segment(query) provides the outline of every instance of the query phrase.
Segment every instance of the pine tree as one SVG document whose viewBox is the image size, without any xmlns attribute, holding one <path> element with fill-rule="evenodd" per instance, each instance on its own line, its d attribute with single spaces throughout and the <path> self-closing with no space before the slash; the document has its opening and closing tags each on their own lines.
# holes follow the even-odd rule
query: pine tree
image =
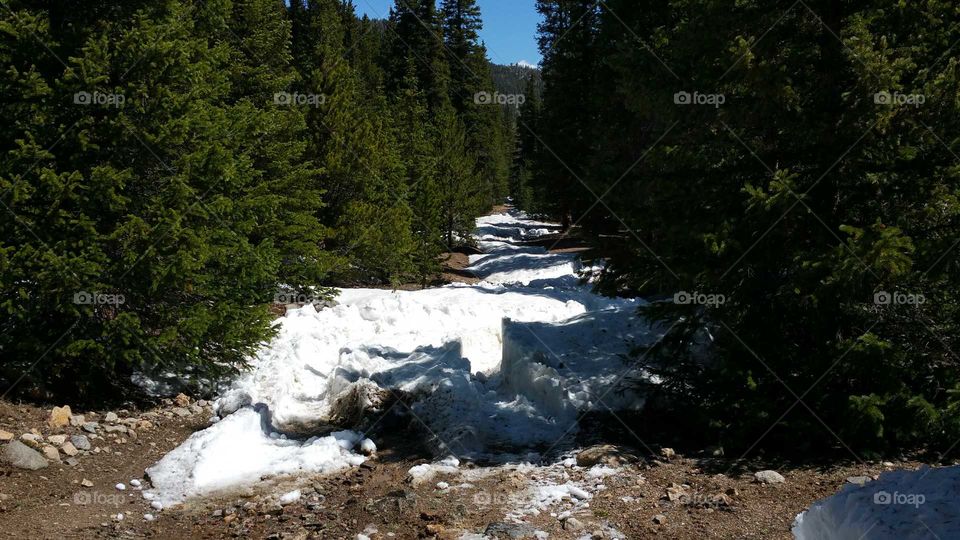
<svg viewBox="0 0 960 540">
<path fill-rule="evenodd" d="M 482 210 L 485 203 L 485 194 L 476 176 L 476 164 L 468 149 L 468 143 L 465 130 L 452 106 L 448 106 L 438 112 L 435 119 L 437 127 L 437 175 L 441 189 L 441 214 L 446 246 L 454 246 L 465 240 L 475 225 L 474 219 Z"/>
<path fill-rule="evenodd" d="M 1 53 L 23 69 L 7 72 L 8 83 L 32 87 L 34 97 L 8 110 L 22 120 L 26 111 L 40 113 L 51 122 L 19 123 L 10 138 L 41 142 L 6 147 L 14 164 L 30 154 L 42 159 L 35 168 L 4 171 L 4 185 L 13 187 L 5 203 L 17 220 L 3 220 L 3 268 L 5 329 L 0 346 L 11 361 L 2 366 L 5 382 L 36 387 L 67 395 L 92 395 L 101 390 L 127 385 L 133 372 L 161 369 L 199 377 L 217 377 L 238 369 L 271 332 L 266 305 L 275 286 L 280 256 L 271 239 L 257 237 L 256 215 L 265 202 L 254 186 L 260 180 L 247 146 L 256 136 L 229 104 L 228 50 L 209 31 L 231 16 L 223 4 L 209 4 L 202 10 L 176 2 L 142 8 L 124 18 L 81 24 L 82 18 L 63 25 L 63 13 L 22 9 L 4 16 L 5 23 L 18 30 Z M 51 57 L 25 58 L 17 52 L 35 47 L 34 31 L 49 38 L 70 68 Z M 45 126 L 69 126 L 54 151 L 38 152 L 36 144 L 51 148 Z M 29 369 L 37 357 L 45 361 Z"/>
<path fill-rule="evenodd" d="M 464 123 L 468 136 L 468 150 L 473 153 L 480 167 L 478 174 L 484 185 L 485 196 L 484 204 L 488 206 L 501 202 L 506 197 L 509 172 L 509 155 L 504 128 L 503 108 L 491 99 L 484 99 L 480 96 L 492 96 L 495 92 L 489 62 L 486 56 L 486 49 L 479 39 L 479 32 L 482 28 L 481 12 L 474 0 L 443 0 L 442 7 L 444 43 L 449 59 L 451 77 L 450 90 L 451 101 Z"/>
<path fill-rule="evenodd" d="M 408 73 L 400 93 L 394 101 L 396 138 L 399 143 L 399 151 L 404 161 L 413 217 L 412 225 L 417 244 L 414 254 L 415 274 L 425 286 L 440 270 L 439 257 L 444 249 L 441 218 L 441 195 L 438 185 L 435 151 L 438 143 L 426 105 L 426 97 L 417 86 L 415 62 L 410 58 L 408 64 Z"/>
<path fill-rule="evenodd" d="M 393 93 L 403 86 L 403 81 L 407 74 L 408 58 L 412 57 L 416 66 L 417 84 L 426 94 L 430 111 L 434 113 L 445 106 L 449 101 L 450 67 L 445 56 L 441 25 L 434 0 L 396 0 L 390 14 L 390 22 L 394 30 L 390 34 L 388 76 L 388 89 Z"/>
<path fill-rule="evenodd" d="M 323 210 L 322 221 L 335 229 L 336 252 L 348 262 L 335 272 L 342 278 L 355 282 L 371 281 L 376 282 L 392 281 L 410 270 L 413 245 L 407 196 L 400 160 L 384 114 L 385 104 L 372 103 L 365 98 L 362 82 L 349 62 L 343 60 L 345 35 L 339 3 L 334 0 L 318 0 L 296 9 L 302 25 L 295 34 L 313 46 L 297 61 L 305 83 L 304 92 L 322 96 L 318 105 L 307 110 L 307 120 L 312 137 L 307 154 L 323 167 L 322 183 L 329 206 Z"/>
</svg>

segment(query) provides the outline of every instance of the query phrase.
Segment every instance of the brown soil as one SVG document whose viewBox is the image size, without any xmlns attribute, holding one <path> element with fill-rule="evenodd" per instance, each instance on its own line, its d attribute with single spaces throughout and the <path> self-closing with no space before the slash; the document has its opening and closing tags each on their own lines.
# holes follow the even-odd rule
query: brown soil
<svg viewBox="0 0 960 540">
<path fill-rule="evenodd" d="M 465 532 L 481 533 L 489 523 L 503 521 L 535 472 L 518 472 L 498 467 L 464 485 L 464 477 L 442 475 L 415 487 L 406 476 L 410 467 L 428 461 L 417 434 L 396 433 L 381 441 L 382 453 L 361 467 L 332 475 L 266 480 L 256 489 L 155 512 L 136 490 L 117 491 L 114 484 L 144 478 L 143 470 L 206 424 L 204 412 L 185 419 L 160 417 L 155 428 L 140 431 L 136 440 L 95 440 L 94 445 L 110 449 L 78 456 L 79 465 L 55 464 L 35 472 L 0 466 L 0 538 L 308 538 L 353 539 L 371 524 L 378 532 L 370 535 L 372 540 L 428 538 L 455 539 Z M 733 467 L 733 460 L 677 458 L 661 461 L 648 457 L 603 480 L 607 489 L 596 493 L 588 508 L 573 515 L 584 525 L 578 531 L 566 530 L 558 519 L 547 512 L 526 518 L 531 525 L 550 534 L 550 538 L 577 538 L 610 525 L 630 538 L 758 538 L 791 538 L 789 531 L 794 516 L 815 500 L 836 492 L 850 476 L 873 476 L 891 468 L 878 463 L 840 463 L 825 467 L 809 465 L 776 468 L 787 478 L 783 485 L 754 484 L 751 472 L 768 467 L 756 462 Z M 46 428 L 49 409 L 0 401 L 0 428 L 18 435 L 35 427 L 44 435 L 79 432 L 77 428 Z M 299 487 L 304 495 L 299 502 L 281 509 L 272 503 L 276 495 Z M 671 503 L 664 496 L 668 486 L 686 484 L 689 498 Z M 706 502 L 721 493 L 730 497 L 725 504 Z M 895 468 L 916 468 L 917 462 L 897 462 Z M 435 484 L 443 479 L 452 487 L 440 491 Z M 152 523 L 142 519 L 147 512 L 158 516 Z M 83 479 L 93 481 L 93 488 L 80 487 Z M 663 524 L 653 523 L 657 514 L 667 517 Z M 114 520 L 120 511 L 126 515 L 123 521 Z M 474 467 L 466 463 L 461 469 L 469 471 Z"/>
</svg>

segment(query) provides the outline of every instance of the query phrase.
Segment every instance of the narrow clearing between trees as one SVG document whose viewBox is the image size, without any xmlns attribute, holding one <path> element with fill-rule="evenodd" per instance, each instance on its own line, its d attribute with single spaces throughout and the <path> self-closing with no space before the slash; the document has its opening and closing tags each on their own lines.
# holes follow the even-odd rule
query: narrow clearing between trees
<svg viewBox="0 0 960 540">
<path fill-rule="evenodd" d="M 247 487 L 264 477 L 307 472 L 329 472 L 359 465 L 382 444 L 371 435 L 381 432 L 384 415 L 408 416 L 408 436 L 423 440 L 440 463 L 490 463 L 554 461 L 571 446 L 578 429 L 578 415 L 588 411 L 619 411 L 641 407 L 644 399 L 631 390 L 630 381 L 643 374 L 632 369 L 630 350 L 655 340 L 658 333 L 636 317 L 637 300 L 598 297 L 580 279 L 581 268 L 574 254 L 556 253 L 523 242 L 555 232 L 556 226 L 505 213 L 479 218 L 476 239 L 484 254 L 470 256 L 469 270 L 482 280 L 475 285 L 455 284 L 417 291 L 342 289 L 334 306 L 317 309 L 311 305 L 289 310 L 281 320 L 279 336 L 257 356 L 252 369 L 215 403 L 216 424 L 196 435 L 147 471 L 154 486 L 146 495 L 168 507 L 194 497 Z"/>
<path fill-rule="evenodd" d="M 729 459 L 712 451 L 686 457 L 641 438 L 617 418 L 628 418 L 645 402 L 632 383 L 647 376 L 635 363 L 632 349 L 654 342 L 663 330 L 646 324 L 635 313 L 642 300 L 598 297 L 579 277 L 592 274 L 570 253 L 548 251 L 546 240 L 557 235 L 557 227 L 508 212 L 479 218 L 476 237 L 483 254 L 471 255 L 468 269 L 480 280 L 415 291 L 344 289 L 333 306 L 293 306 L 280 320 L 279 336 L 259 353 L 252 368 L 211 406 L 181 395 L 155 411 L 84 412 L 103 426 L 88 432 L 93 447 L 36 472 L 0 465 L 0 536 L 103 538 L 320 538 L 366 540 L 429 538 L 452 540 L 511 538 L 609 539 L 646 538 L 790 538 L 795 515 L 844 486 L 863 485 L 887 471 L 919 468 L 921 464 L 905 461 L 796 466 Z M 0 402 L 0 427 L 23 440 L 50 441 L 85 433 L 81 422 L 57 428 L 47 424 L 47 410 Z M 833 506 L 826 506 L 806 521 L 810 530 L 830 524 Z M 122 425 L 145 427 L 122 432 Z M 910 520 L 905 510 L 893 517 Z"/>
</svg>

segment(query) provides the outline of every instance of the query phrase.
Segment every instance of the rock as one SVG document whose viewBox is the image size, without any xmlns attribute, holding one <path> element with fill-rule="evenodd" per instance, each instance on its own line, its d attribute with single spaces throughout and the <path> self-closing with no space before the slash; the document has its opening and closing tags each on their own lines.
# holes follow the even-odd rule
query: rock
<svg viewBox="0 0 960 540">
<path fill-rule="evenodd" d="M 617 447 L 612 445 L 598 445 L 586 449 L 580 452 L 576 457 L 576 464 L 581 467 L 591 467 L 598 464 L 614 467 L 618 467 L 627 463 L 637 461 L 636 457 L 623 451 Z"/>
<path fill-rule="evenodd" d="M 196 404 L 193 404 L 188 407 L 192 414 L 198 414 L 202 413 L 204 409 Z"/>
<path fill-rule="evenodd" d="M 127 433 L 127 428 L 122 425 L 108 425 L 103 428 L 106 433 L 119 433 L 123 434 Z"/>
<path fill-rule="evenodd" d="M 198 400 L 196 404 L 200 407 L 205 407 L 209 404 L 208 403 L 206 400 L 200 399 L 202 400 Z"/>
<path fill-rule="evenodd" d="M 489 524 L 486 528 L 483 534 L 499 539 L 516 539 L 535 538 L 536 530 L 529 525 L 514 523 L 497 522 Z"/>
<path fill-rule="evenodd" d="M 86 436 L 82 435 L 74 435 L 70 437 L 70 442 L 76 449 L 80 450 L 89 451 L 91 448 L 91 444 L 89 440 Z"/>
<path fill-rule="evenodd" d="M 665 447 L 661 449 L 660 453 L 665 459 L 670 460 L 676 457 L 676 453 L 673 448 Z"/>
<path fill-rule="evenodd" d="M 108 423 L 116 423 L 119 419 L 118 415 L 116 413 L 112 412 L 107 412 L 105 416 L 104 417 L 104 421 Z"/>
<path fill-rule="evenodd" d="M 673 484 L 666 489 L 666 494 L 665 496 L 669 501 L 674 502 L 688 497 L 687 491 L 682 485 Z"/>
<path fill-rule="evenodd" d="M 159 501 L 151 501 L 150 506 L 156 510 L 163 510 L 163 504 Z"/>
<path fill-rule="evenodd" d="M 377 451 L 377 447 L 375 443 L 369 438 L 364 438 L 360 443 L 360 449 L 363 454 L 369 456 L 374 455 Z"/>
<path fill-rule="evenodd" d="M 768 484 L 777 484 L 785 482 L 785 478 L 780 474 L 772 470 L 765 470 L 763 471 L 759 471 L 754 474 L 755 481 L 759 483 Z"/>
<path fill-rule="evenodd" d="M 65 427 L 70 425 L 70 421 L 72 414 L 70 407 L 66 405 L 62 407 L 54 407 L 51 411 L 50 416 L 47 422 L 48 426 L 55 429 Z"/>
<path fill-rule="evenodd" d="M 95 422 L 85 422 L 82 426 L 83 430 L 94 435 L 99 427 L 99 423 Z"/>
<path fill-rule="evenodd" d="M 68 457 L 68 458 L 64 460 L 64 463 L 72 467 L 76 466 L 79 464 L 79 460 L 73 457 Z"/>
<path fill-rule="evenodd" d="M 67 435 L 52 435 L 47 437 L 47 441 L 56 446 L 61 446 L 67 439 Z"/>
<path fill-rule="evenodd" d="M 564 530 L 578 530 L 584 527 L 580 521 L 573 517 L 570 517 L 562 521 L 562 525 Z"/>
<path fill-rule="evenodd" d="M 72 415 L 70 418 L 70 426 L 75 427 L 81 427 L 85 422 L 85 415 Z"/>
<path fill-rule="evenodd" d="M 710 505 L 717 507 L 731 507 L 733 502 L 730 496 L 724 493 L 720 493 L 711 497 L 709 500 Z"/>
<path fill-rule="evenodd" d="M 86 487 L 93 487 L 94 483 L 88 479 L 84 478 L 81 482 L 81 486 Z"/>
<path fill-rule="evenodd" d="M 666 523 L 667 519 L 667 517 L 663 514 L 658 514 L 653 517 L 653 521 L 655 524 L 662 525 Z"/>
<path fill-rule="evenodd" d="M 36 470 L 44 468 L 48 466 L 47 460 L 38 452 L 19 441 L 12 441 L 5 445 L 0 460 L 14 467 L 31 470 Z"/>
<path fill-rule="evenodd" d="M 119 483 L 115 485 L 115 489 L 119 491 L 123 491 L 127 489 L 126 488 L 125 484 L 121 483 Z"/>
<path fill-rule="evenodd" d="M 136 428 L 140 430 L 148 430 L 152 428 L 153 428 L 153 425 L 150 421 L 146 420 L 141 420 L 137 423 Z"/>
<path fill-rule="evenodd" d="M 225 393 L 215 402 L 214 409 L 215 415 L 222 418 L 234 413 L 241 408 L 251 404 L 252 400 L 251 396 L 245 392 L 236 390 Z"/>
<path fill-rule="evenodd" d="M 25 433 L 21 435 L 20 440 L 22 443 L 36 450 L 40 450 L 42 439 L 42 437 L 33 433 Z"/>
<path fill-rule="evenodd" d="M 174 402 L 180 407 L 188 407 L 191 402 L 190 398 L 186 395 L 182 393 L 180 393 L 174 398 Z"/>
<path fill-rule="evenodd" d="M 188 409 L 180 407 L 176 407 L 171 409 L 172 413 L 180 417 L 188 417 L 192 415 L 192 414 Z"/>
<path fill-rule="evenodd" d="M 8 442 L 13 440 L 15 436 L 13 433 L 7 431 L 1 430 L 0 431 L 0 442 Z"/>
<path fill-rule="evenodd" d="M 67 442 L 62 445 L 60 450 L 66 455 L 72 457 L 79 453 L 78 449 L 70 442 Z"/>
<path fill-rule="evenodd" d="M 58 463 L 61 461 L 58 449 L 51 445 L 44 445 L 41 450 L 43 455 L 47 460 L 52 461 Z"/>
<path fill-rule="evenodd" d="M 846 479 L 847 482 L 853 484 L 862 486 L 871 481 L 873 479 L 868 476 L 851 476 Z"/>
</svg>

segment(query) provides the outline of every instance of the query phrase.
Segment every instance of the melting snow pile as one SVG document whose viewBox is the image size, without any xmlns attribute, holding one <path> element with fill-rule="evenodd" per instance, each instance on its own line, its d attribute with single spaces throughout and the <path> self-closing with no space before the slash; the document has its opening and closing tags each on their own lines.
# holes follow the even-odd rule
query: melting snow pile
<svg viewBox="0 0 960 540">
<path fill-rule="evenodd" d="M 960 466 L 912 471 L 894 471 L 883 473 L 879 479 L 861 486 L 849 484 L 839 493 L 814 503 L 808 510 L 797 516 L 793 526 L 794 536 L 799 540 L 904 540 L 936 538 L 960 538 Z"/>
<path fill-rule="evenodd" d="M 422 422 L 437 454 L 492 460 L 507 450 L 548 449 L 573 432 L 578 412 L 593 408 L 601 410 L 640 406 L 642 400 L 625 389 L 622 374 L 628 370 L 628 353 L 634 344 L 650 343 L 657 335 L 634 316 L 639 300 L 603 298 L 578 281 L 579 262 L 572 254 L 553 254 L 522 242 L 555 231 L 555 227 L 508 213 L 479 218 L 476 237 L 485 254 L 470 257 L 470 270 L 483 280 L 475 285 L 456 284 L 418 291 L 342 289 L 336 306 L 317 311 L 312 305 L 290 311 L 279 322 L 279 336 L 252 360 L 253 368 L 216 404 L 223 420 L 196 434 L 148 470 L 158 498 L 169 504 L 194 496 L 254 483 L 264 476 L 310 471 L 325 472 L 358 464 L 358 433 L 333 430 L 353 427 L 364 414 L 380 409 L 391 396 L 404 393 L 415 417 Z"/>
</svg>

